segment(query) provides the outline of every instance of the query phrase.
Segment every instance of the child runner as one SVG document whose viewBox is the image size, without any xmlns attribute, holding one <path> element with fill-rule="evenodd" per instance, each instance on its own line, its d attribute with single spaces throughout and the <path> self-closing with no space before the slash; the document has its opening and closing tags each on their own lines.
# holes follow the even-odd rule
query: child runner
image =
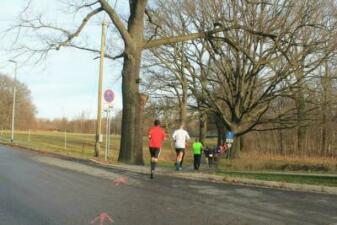
<svg viewBox="0 0 337 225">
<path fill-rule="evenodd" d="M 203 147 L 201 142 L 197 138 L 193 144 L 192 149 L 193 147 L 194 163 L 194 169 L 197 170 L 199 169 L 201 160 L 202 152 L 202 147 Z"/>
<path fill-rule="evenodd" d="M 150 128 L 148 133 L 149 143 L 149 149 L 151 157 L 151 171 L 150 178 L 153 179 L 154 177 L 154 173 L 158 159 L 162 145 L 162 144 L 165 139 L 165 133 L 164 129 L 160 127 L 160 122 L 157 118 L 154 122 L 154 126 Z"/>
</svg>

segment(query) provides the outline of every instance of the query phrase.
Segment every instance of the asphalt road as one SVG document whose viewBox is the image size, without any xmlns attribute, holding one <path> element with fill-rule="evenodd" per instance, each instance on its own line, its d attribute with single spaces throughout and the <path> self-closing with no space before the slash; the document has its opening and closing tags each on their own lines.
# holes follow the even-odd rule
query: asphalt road
<svg viewBox="0 0 337 225">
<path fill-rule="evenodd" d="M 148 176 L 117 170 L 102 170 L 78 163 L 60 160 L 56 162 L 67 165 L 67 169 L 44 163 L 38 158 L 42 157 L 53 162 L 53 158 L 45 157 L 30 152 L 14 150 L 0 145 L 0 225 L 71 225 L 100 224 L 98 216 L 108 216 L 113 220 L 112 224 L 108 219 L 101 224 L 130 225 L 250 225 L 260 224 L 271 225 L 285 224 L 304 225 L 319 224 L 326 225 L 337 224 L 337 195 L 296 192 L 194 181 L 163 176 L 156 176 L 154 180 L 150 180 Z M 90 175 L 84 170 L 96 172 Z M 77 168 L 72 171 L 71 167 Z"/>
</svg>

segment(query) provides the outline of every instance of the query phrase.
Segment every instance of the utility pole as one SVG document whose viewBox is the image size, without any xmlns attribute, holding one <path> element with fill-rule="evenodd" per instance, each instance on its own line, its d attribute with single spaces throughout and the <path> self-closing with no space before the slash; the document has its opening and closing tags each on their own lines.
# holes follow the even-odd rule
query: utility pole
<svg viewBox="0 0 337 225">
<path fill-rule="evenodd" d="M 13 95 L 12 113 L 12 117 L 11 132 L 11 143 L 15 142 L 14 141 L 14 137 L 15 123 L 15 113 L 16 97 L 16 83 L 17 67 L 17 62 L 14 60 L 10 60 L 8 61 L 15 64 L 14 80 Z"/>
<path fill-rule="evenodd" d="M 97 113 L 96 130 L 96 134 L 95 153 L 95 157 L 99 157 L 100 146 L 101 141 L 102 143 L 101 125 L 102 107 L 102 87 L 104 71 L 104 60 L 106 41 L 106 33 L 107 25 L 105 21 L 102 24 L 101 46 L 100 57 L 99 79 L 98 92 L 98 104 Z"/>
</svg>

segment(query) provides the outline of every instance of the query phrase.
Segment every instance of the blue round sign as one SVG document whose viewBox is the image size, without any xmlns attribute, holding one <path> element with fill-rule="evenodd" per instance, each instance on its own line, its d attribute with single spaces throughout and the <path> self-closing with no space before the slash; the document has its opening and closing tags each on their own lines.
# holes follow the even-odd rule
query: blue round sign
<svg viewBox="0 0 337 225">
<path fill-rule="evenodd" d="M 115 96 L 114 92 L 110 89 L 106 89 L 108 90 L 105 90 L 104 94 L 104 98 L 107 103 L 112 103 L 115 97 Z"/>
</svg>

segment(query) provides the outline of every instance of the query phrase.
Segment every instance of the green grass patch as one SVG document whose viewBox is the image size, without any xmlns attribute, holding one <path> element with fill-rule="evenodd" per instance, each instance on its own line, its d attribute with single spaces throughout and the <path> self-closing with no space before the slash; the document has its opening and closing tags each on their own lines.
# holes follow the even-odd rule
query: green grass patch
<svg viewBox="0 0 337 225">
<path fill-rule="evenodd" d="M 332 177 L 324 176 L 326 173 L 337 174 L 337 163 L 336 159 L 314 157 L 304 158 L 289 156 L 268 155 L 266 154 L 248 152 L 241 154 L 240 158 L 232 160 L 225 159 L 221 159 L 218 166 L 220 171 L 219 174 L 228 176 L 248 178 L 260 180 L 320 185 L 337 187 L 337 177 Z M 88 159 L 94 157 L 95 138 L 94 134 L 69 133 L 46 131 L 15 131 L 15 143 L 20 146 L 42 151 L 56 153 L 84 159 Z M 161 152 L 158 165 L 167 168 L 173 168 L 176 154 L 172 144 L 169 140 L 166 140 Z M 110 142 L 111 152 L 109 160 L 110 163 L 117 163 L 117 160 L 119 152 L 120 136 L 112 135 Z M 143 155 L 145 164 L 148 165 L 150 160 L 147 137 L 144 137 Z M 190 146 L 186 150 L 186 155 L 184 161 L 184 165 L 192 165 L 193 158 Z M 9 142 L 10 138 L 10 131 L 2 131 L 0 134 L 0 140 L 4 142 Z M 105 141 L 104 137 L 100 153 L 101 158 L 104 158 Z M 207 139 L 207 145 L 212 146 L 216 143 L 216 139 Z M 314 176 L 311 172 L 323 174 L 323 176 Z M 296 171 L 297 174 L 289 174 L 289 171 Z M 277 173 L 272 173 L 275 171 L 280 171 Z"/>
<path fill-rule="evenodd" d="M 302 175 L 290 174 L 283 174 L 265 173 L 243 172 L 225 172 L 223 171 L 218 173 L 218 174 L 232 177 L 236 177 L 252 179 L 268 181 L 272 181 L 290 183 L 295 183 L 306 184 L 315 185 L 326 186 L 337 187 L 337 178 L 332 176 L 307 175 L 301 174 Z"/>
</svg>

